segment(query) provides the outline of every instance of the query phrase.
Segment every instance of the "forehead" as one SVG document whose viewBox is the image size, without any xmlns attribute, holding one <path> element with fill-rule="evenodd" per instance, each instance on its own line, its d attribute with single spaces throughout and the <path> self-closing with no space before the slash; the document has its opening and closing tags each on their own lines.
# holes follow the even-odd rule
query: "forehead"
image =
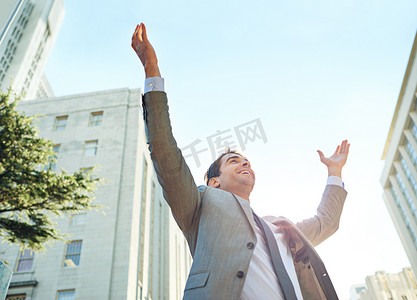
<svg viewBox="0 0 417 300">
<path fill-rule="evenodd" d="M 237 158 L 247 160 L 247 158 L 239 154 L 235 153 L 229 153 L 225 155 L 224 155 L 221 160 L 221 165 L 224 165 L 229 159 L 233 158 Z"/>
</svg>

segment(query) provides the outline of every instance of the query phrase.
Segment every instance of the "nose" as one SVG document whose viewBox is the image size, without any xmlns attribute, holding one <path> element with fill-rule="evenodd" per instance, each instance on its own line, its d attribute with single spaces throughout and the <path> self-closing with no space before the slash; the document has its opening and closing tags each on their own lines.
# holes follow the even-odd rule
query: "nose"
<svg viewBox="0 0 417 300">
<path fill-rule="evenodd" d="M 246 160 L 242 162 L 242 166 L 249 167 L 250 169 L 251 166 L 249 161 Z"/>
</svg>

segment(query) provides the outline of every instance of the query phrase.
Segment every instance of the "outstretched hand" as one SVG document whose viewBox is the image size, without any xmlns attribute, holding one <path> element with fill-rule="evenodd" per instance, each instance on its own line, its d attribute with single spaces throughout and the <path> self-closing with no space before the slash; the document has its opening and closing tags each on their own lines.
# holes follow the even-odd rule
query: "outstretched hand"
<svg viewBox="0 0 417 300">
<path fill-rule="evenodd" d="M 143 65 L 145 70 L 146 76 L 147 77 L 161 76 L 159 70 L 157 57 L 154 49 L 147 38 L 146 26 L 142 23 L 137 26 L 134 33 L 132 37 L 132 41 L 131 45 L 136 54 L 137 54 Z"/>
<path fill-rule="evenodd" d="M 347 140 L 345 140 L 340 144 L 342 145 L 338 145 L 335 151 L 332 156 L 328 157 L 325 157 L 323 153 L 319 150 L 317 150 L 318 153 L 320 157 L 321 162 L 327 166 L 328 168 L 328 175 L 331 176 L 336 176 L 341 177 L 341 173 L 342 169 L 346 162 L 348 157 L 350 144 L 349 144 Z"/>
</svg>

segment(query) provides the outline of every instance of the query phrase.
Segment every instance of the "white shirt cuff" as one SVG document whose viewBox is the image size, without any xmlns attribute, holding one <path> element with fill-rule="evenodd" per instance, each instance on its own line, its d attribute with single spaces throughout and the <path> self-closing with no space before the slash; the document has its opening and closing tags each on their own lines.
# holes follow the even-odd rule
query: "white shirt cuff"
<svg viewBox="0 0 417 300">
<path fill-rule="evenodd" d="M 337 176 L 329 176 L 327 180 L 327 185 L 336 185 L 344 188 L 344 184 L 341 178 Z"/>
<path fill-rule="evenodd" d="M 144 92 L 145 93 L 152 91 L 165 91 L 164 84 L 164 79 L 161 77 L 150 77 L 145 79 L 145 83 Z"/>
</svg>

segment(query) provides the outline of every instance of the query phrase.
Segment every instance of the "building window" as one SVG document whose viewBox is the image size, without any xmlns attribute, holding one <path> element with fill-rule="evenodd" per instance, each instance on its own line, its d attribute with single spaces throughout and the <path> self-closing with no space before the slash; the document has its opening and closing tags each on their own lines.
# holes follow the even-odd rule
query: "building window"
<svg viewBox="0 0 417 300">
<path fill-rule="evenodd" d="M 90 179 L 90 180 L 94 180 L 94 177 L 93 172 L 94 168 L 92 167 L 87 167 L 85 168 L 81 168 L 80 171 L 84 173 L 84 175 Z"/>
<path fill-rule="evenodd" d="M 53 146 L 53 151 L 55 152 L 54 156 L 53 156 L 48 159 L 52 160 L 50 161 L 48 166 L 45 167 L 45 170 L 50 169 L 48 170 L 55 171 L 56 165 L 56 161 L 58 157 L 58 155 L 60 148 L 61 145 L 59 144 Z"/>
<path fill-rule="evenodd" d="M 417 218 L 417 209 L 407 190 L 403 180 L 402 179 L 399 173 L 396 173 L 397 181 L 401 189 L 402 193 L 405 197 L 407 201 L 408 206 L 411 211 L 416 220 Z"/>
<path fill-rule="evenodd" d="M 81 213 L 78 213 L 73 215 L 71 219 L 71 224 L 74 225 L 81 225 L 85 224 L 86 218 L 87 213 L 85 212 Z"/>
<path fill-rule="evenodd" d="M 56 117 L 54 128 L 55 131 L 60 131 L 65 130 L 67 124 L 68 116 L 58 116 L 60 117 Z"/>
<path fill-rule="evenodd" d="M 94 112 L 90 114 L 90 118 L 89 125 L 91 127 L 96 126 L 100 126 L 102 122 L 103 116 L 103 111 L 98 111 L 100 112 Z"/>
<path fill-rule="evenodd" d="M 80 171 L 88 175 L 91 173 L 92 173 L 92 172 L 94 168 L 92 167 L 84 167 L 86 168 L 81 168 Z"/>
<path fill-rule="evenodd" d="M 16 269 L 16 272 L 31 271 L 32 269 L 34 257 L 34 253 L 33 251 L 29 249 L 24 249 L 26 250 L 21 251 L 18 261 Z"/>
<path fill-rule="evenodd" d="M 66 248 L 64 264 L 64 267 L 74 267 L 79 265 L 80 259 L 80 255 L 82 243 L 81 239 L 77 241 L 71 241 L 71 242 L 67 244 Z"/>
<path fill-rule="evenodd" d="M 409 168 L 404 159 L 405 158 L 401 158 L 401 163 L 402 165 L 407 178 L 408 178 L 410 184 L 411 184 L 414 191 L 415 195 L 417 195 L 417 183 L 412 175 L 410 168 Z"/>
<path fill-rule="evenodd" d="M 75 298 L 75 290 L 62 290 L 57 292 L 57 300 L 74 300 Z"/>
<path fill-rule="evenodd" d="M 410 157 L 414 165 L 417 167 L 417 154 L 414 150 L 410 142 L 407 142 L 406 146 L 409 154 L 410 154 Z"/>
<path fill-rule="evenodd" d="M 398 209 L 402 217 L 404 224 L 405 225 L 416 248 L 417 250 L 417 235 L 412 228 L 410 224 L 409 218 L 408 218 L 405 210 L 400 201 L 398 193 L 394 187 L 394 186 L 391 185 L 391 191 Z"/>
<path fill-rule="evenodd" d="M 417 142 L 417 128 L 416 124 L 412 121 L 411 120 L 410 125 L 409 127 L 413 135 L 413 136 Z"/>
<path fill-rule="evenodd" d="M 85 157 L 96 156 L 98 147 L 98 140 L 93 140 L 91 141 L 87 141 L 85 142 L 84 151 L 84 155 Z"/>
<path fill-rule="evenodd" d="M 25 300 L 26 298 L 26 294 L 22 294 L 20 295 L 13 295 L 7 296 L 5 300 Z"/>
</svg>

